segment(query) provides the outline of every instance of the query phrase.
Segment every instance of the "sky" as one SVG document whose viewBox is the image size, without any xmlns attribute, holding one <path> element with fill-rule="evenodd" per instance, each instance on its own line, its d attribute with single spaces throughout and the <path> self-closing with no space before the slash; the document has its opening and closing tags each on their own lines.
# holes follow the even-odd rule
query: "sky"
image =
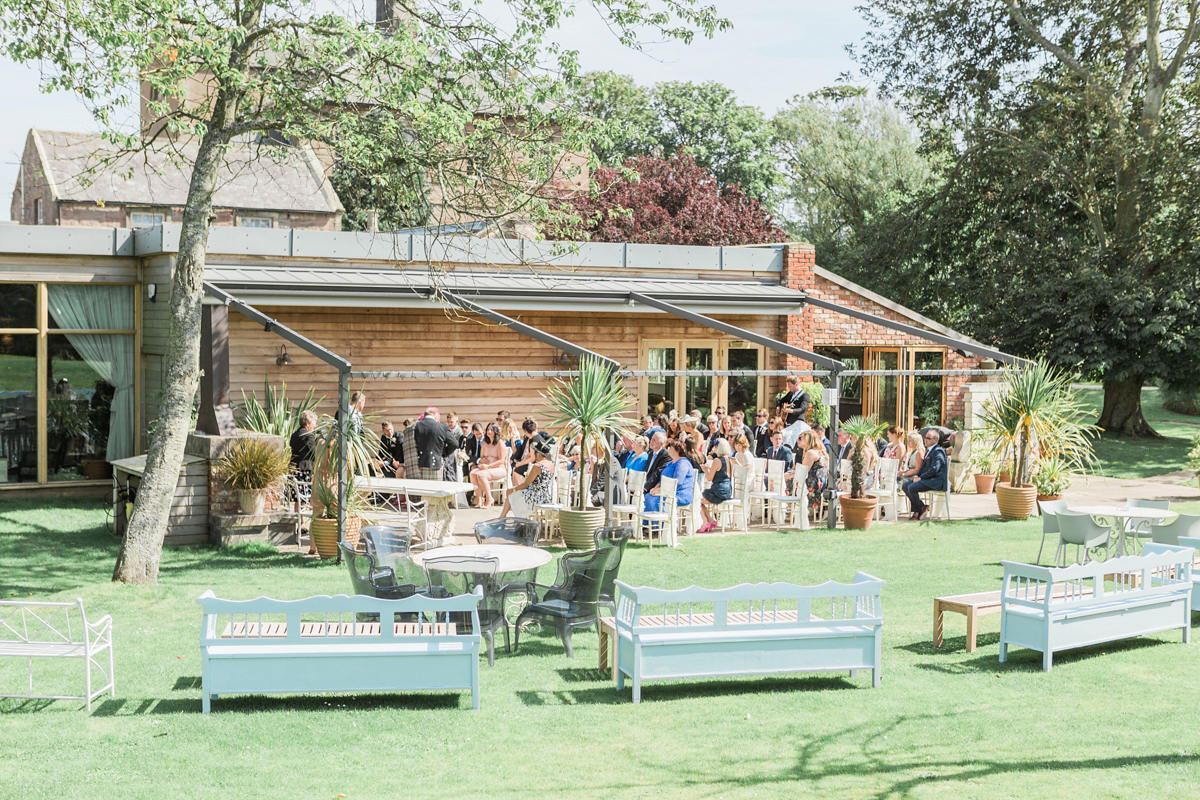
<svg viewBox="0 0 1200 800">
<path fill-rule="evenodd" d="M 716 34 L 712 40 L 697 37 L 690 46 L 673 42 L 648 45 L 643 53 L 621 47 L 586 3 L 580 3 L 578 15 L 567 22 L 556 38 L 564 46 L 578 50 L 585 70 L 609 70 L 633 76 L 639 84 L 650 85 L 663 81 L 719 82 L 733 89 L 741 103 L 757 105 L 770 115 L 792 97 L 834 84 L 843 72 L 855 73 L 852 84 L 865 85 L 843 46 L 860 41 L 867 27 L 850 0 L 708 0 L 734 25 L 732 30 Z M 17 167 L 29 128 L 92 132 L 97 129 L 85 107 L 71 94 L 41 94 L 38 70 L 0 58 L 0 85 L 4 85 L 4 115 L 0 116 L 0 189 L 8 199 L 16 183 Z"/>
</svg>

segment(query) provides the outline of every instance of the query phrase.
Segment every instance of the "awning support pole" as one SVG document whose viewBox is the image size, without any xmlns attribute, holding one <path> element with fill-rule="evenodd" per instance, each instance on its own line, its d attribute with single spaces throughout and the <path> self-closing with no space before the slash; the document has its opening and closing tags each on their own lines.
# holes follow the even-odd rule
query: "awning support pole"
<svg viewBox="0 0 1200 800">
<path fill-rule="evenodd" d="M 838 494 L 837 490 L 840 464 L 839 451 L 837 443 L 837 437 L 840 408 L 838 402 L 841 396 L 842 388 L 842 379 L 839 371 L 834 371 L 832 378 L 832 390 L 836 402 L 829 405 L 830 411 L 830 423 L 828 427 L 828 436 L 832 452 L 829 459 L 828 481 L 826 489 L 827 503 L 827 528 L 836 530 L 837 520 Z"/>
</svg>

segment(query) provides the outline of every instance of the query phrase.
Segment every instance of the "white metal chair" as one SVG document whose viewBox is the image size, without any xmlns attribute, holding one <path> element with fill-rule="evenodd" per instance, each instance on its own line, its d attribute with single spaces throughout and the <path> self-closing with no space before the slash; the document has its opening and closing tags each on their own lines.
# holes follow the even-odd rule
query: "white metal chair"
<svg viewBox="0 0 1200 800">
<path fill-rule="evenodd" d="M 504 473 L 501 477 L 492 479 L 488 481 L 488 488 L 494 499 L 498 497 L 502 504 L 508 490 L 512 485 L 511 476 L 511 465 L 506 463 Z"/>
<path fill-rule="evenodd" d="M 643 508 L 643 495 L 646 476 L 646 471 L 628 471 L 626 481 L 630 497 L 630 502 L 626 504 L 614 504 L 612 508 L 615 525 L 633 525 L 639 510 Z"/>
<path fill-rule="evenodd" d="M 703 485 L 702 474 L 699 470 L 694 470 L 692 479 L 693 483 L 692 502 L 687 505 L 680 505 L 676 502 L 677 516 L 675 528 L 676 536 L 694 536 L 696 531 L 700 527 L 699 518 L 700 499 Z"/>
<path fill-rule="evenodd" d="M 806 483 L 809 467 L 799 463 L 795 468 L 790 494 L 785 490 L 778 501 L 783 511 L 782 525 L 790 525 L 797 526 L 801 531 L 810 529 Z"/>
<path fill-rule="evenodd" d="M 747 530 L 750 522 L 750 509 L 749 486 L 754 474 L 752 469 L 744 466 L 735 464 L 733 469 L 732 484 L 733 494 L 731 499 L 711 507 L 720 528 L 724 532 L 732 526 L 737 530 Z"/>
<path fill-rule="evenodd" d="M 427 530 L 429 499 L 425 498 L 414 497 L 405 490 L 406 518 L 406 524 L 413 537 L 417 537 L 428 546 Z"/>
<path fill-rule="evenodd" d="M 305 518 L 311 519 L 313 512 L 311 501 L 312 490 L 311 473 L 303 473 L 296 471 L 289 471 L 287 478 L 287 485 L 293 501 L 296 514 L 296 546 L 301 547 Z"/>
<path fill-rule="evenodd" d="M 899 512 L 899 502 L 898 475 L 899 459 L 883 458 L 880 462 L 879 477 L 873 492 L 878 498 L 878 509 L 881 519 L 891 522 L 897 521 Z"/>
<path fill-rule="evenodd" d="M 1089 552 L 1103 546 L 1107 560 L 1111 529 L 1096 522 L 1091 515 L 1065 509 L 1056 514 L 1059 531 L 1059 542 L 1055 558 L 1055 564 L 1060 567 L 1066 566 L 1066 546 L 1076 545 L 1076 563 L 1085 563 L 1090 560 Z M 1082 561 L 1080 561 L 1080 552 L 1082 548 Z"/>
<path fill-rule="evenodd" d="M 1061 500 L 1038 501 L 1038 505 L 1041 512 L 1043 529 L 1041 542 L 1035 564 L 1039 564 L 1047 535 L 1051 533 L 1058 534 L 1059 530 L 1057 515 L 1068 508 L 1067 501 Z"/>
<path fill-rule="evenodd" d="M 765 488 L 751 490 L 749 494 L 752 506 L 756 506 L 759 512 L 759 518 L 763 524 L 769 524 L 773 520 L 778 522 L 778 515 L 775 513 L 781 509 L 777 499 L 783 496 L 784 471 L 785 463 L 777 459 L 766 460 L 765 483 Z"/>
<path fill-rule="evenodd" d="M 639 538 L 644 534 L 651 548 L 654 532 L 659 534 L 660 542 L 673 547 L 677 546 L 675 534 L 677 485 L 676 478 L 666 477 L 660 479 L 659 489 L 660 493 L 660 509 L 656 511 L 639 510 L 636 526 Z"/>
<path fill-rule="evenodd" d="M 951 518 L 950 501 L 951 488 L 947 477 L 947 484 L 944 490 L 932 490 L 924 491 L 919 493 L 927 504 L 930 506 L 930 518 L 936 518 L 942 515 L 948 522 Z"/>
</svg>

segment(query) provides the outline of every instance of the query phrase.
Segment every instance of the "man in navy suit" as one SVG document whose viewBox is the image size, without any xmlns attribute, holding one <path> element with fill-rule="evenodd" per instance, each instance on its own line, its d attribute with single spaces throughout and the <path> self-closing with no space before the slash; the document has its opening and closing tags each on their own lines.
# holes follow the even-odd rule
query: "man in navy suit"
<svg viewBox="0 0 1200 800">
<path fill-rule="evenodd" d="M 929 507 L 920 499 L 919 492 L 924 491 L 944 491 L 948 484 L 948 459 L 945 451 L 939 443 L 939 433 L 933 429 L 929 429 L 923 438 L 927 449 L 916 480 L 906 484 L 903 490 L 909 499 L 912 512 L 911 519 L 925 519 L 929 513 Z"/>
<path fill-rule="evenodd" d="M 785 462 L 784 472 L 789 474 L 792 470 L 794 461 L 794 455 L 792 451 L 788 446 L 783 444 L 783 431 L 773 431 L 770 437 L 771 444 L 767 449 L 765 457 L 769 460 L 781 460 Z"/>
<path fill-rule="evenodd" d="M 662 474 L 671 459 L 666 449 L 666 434 L 659 429 L 650 439 L 650 445 L 649 458 L 647 462 L 644 490 L 645 511 L 660 511 L 660 498 L 656 495 L 650 495 L 651 490 L 657 487 L 661 481 Z"/>
</svg>

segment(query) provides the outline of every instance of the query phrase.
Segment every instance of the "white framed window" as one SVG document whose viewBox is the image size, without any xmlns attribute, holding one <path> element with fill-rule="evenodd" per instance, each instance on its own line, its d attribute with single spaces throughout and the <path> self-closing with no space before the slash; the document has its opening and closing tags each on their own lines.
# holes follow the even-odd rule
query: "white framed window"
<svg viewBox="0 0 1200 800">
<path fill-rule="evenodd" d="M 39 225 L 44 224 L 44 219 L 43 202 L 42 198 L 34 198 L 34 212 L 35 224 Z"/>
<path fill-rule="evenodd" d="M 243 216 L 238 218 L 238 224 L 240 227 L 255 228 L 273 228 L 273 221 L 271 217 L 249 216 Z"/>
<path fill-rule="evenodd" d="M 150 228 L 163 225 L 165 219 L 165 215 L 161 213 L 143 212 L 131 212 L 130 217 L 130 223 L 132 228 Z"/>
</svg>

